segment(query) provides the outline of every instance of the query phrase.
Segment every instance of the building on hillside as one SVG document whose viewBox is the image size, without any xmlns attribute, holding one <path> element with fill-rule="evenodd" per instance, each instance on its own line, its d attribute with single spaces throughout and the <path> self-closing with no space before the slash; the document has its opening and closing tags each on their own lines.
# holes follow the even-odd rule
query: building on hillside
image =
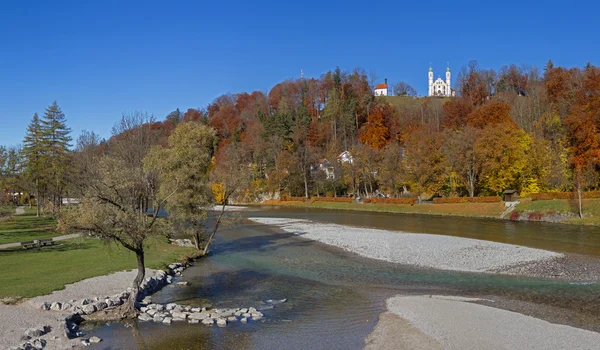
<svg viewBox="0 0 600 350">
<path fill-rule="evenodd" d="M 329 161 L 326 159 L 320 159 L 317 165 L 311 168 L 311 173 L 313 178 L 317 177 L 318 172 L 323 172 L 325 176 L 325 179 L 329 180 L 330 179 L 335 179 L 335 171 L 334 167 L 330 165 Z"/>
<path fill-rule="evenodd" d="M 377 84 L 374 91 L 375 96 L 388 96 L 388 90 L 387 79 L 383 80 L 385 81 L 384 84 Z"/>
<path fill-rule="evenodd" d="M 337 158 L 338 162 L 344 163 L 348 163 L 352 164 L 353 162 L 353 158 L 350 152 L 348 151 L 343 151 Z"/>
<path fill-rule="evenodd" d="M 449 97 L 455 96 L 455 91 L 451 87 L 451 73 L 449 65 L 446 70 L 446 81 L 442 80 L 439 76 L 434 82 L 434 74 L 433 69 L 430 64 L 428 75 L 428 96 L 432 96 Z"/>
</svg>

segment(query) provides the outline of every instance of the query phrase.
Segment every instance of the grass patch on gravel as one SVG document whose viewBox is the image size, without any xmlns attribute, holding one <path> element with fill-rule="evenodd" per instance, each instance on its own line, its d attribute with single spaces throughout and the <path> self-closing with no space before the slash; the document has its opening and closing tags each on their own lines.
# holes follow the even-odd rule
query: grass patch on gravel
<svg viewBox="0 0 600 350">
<path fill-rule="evenodd" d="M 51 217 L 36 217 L 34 213 L 28 212 L 24 215 L 14 215 L 12 218 L 0 221 L 0 244 L 27 241 L 35 239 L 53 237 L 61 235 L 61 234 L 55 231 L 56 223 L 55 219 Z"/>
<path fill-rule="evenodd" d="M 136 262 L 135 255 L 122 247 L 92 238 L 79 238 L 61 242 L 60 245 L 49 248 L 25 250 L 20 248 L 9 250 L 0 250 L 0 298 L 9 297 L 23 297 L 28 298 L 48 294 L 53 291 L 63 289 L 64 285 L 72 283 L 88 278 L 136 268 Z M 146 264 L 147 268 L 161 269 L 176 261 L 184 260 L 194 255 L 196 249 L 188 247 L 181 247 L 169 244 L 164 238 L 155 238 L 149 242 L 146 252 Z"/>
</svg>

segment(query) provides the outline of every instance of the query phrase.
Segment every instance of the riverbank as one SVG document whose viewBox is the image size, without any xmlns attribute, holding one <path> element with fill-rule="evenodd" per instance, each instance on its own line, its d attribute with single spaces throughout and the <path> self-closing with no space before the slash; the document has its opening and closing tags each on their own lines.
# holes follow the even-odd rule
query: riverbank
<svg viewBox="0 0 600 350">
<path fill-rule="evenodd" d="M 488 203 L 455 203 L 433 204 L 379 204 L 367 203 L 317 202 L 284 201 L 272 200 L 261 203 L 249 203 L 243 204 L 250 206 L 257 205 L 291 207 L 364 211 L 369 212 L 379 212 L 444 216 L 485 218 L 524 221 L 536 221 L 580 225 L 600 225 L 600 199 L 583 199 L 584 218 L 580 218 L 574 213 L 571 205 L 567 199 L 533 201 L 529 198 L 523 198 L 517 205 L 510 209 L 505 206 L 504 202 Z"/>
<path fill-rule="evenodd" d="M 318 223 L 306 220 L 283 218 L 267 218 L 251 217 L 250 220 L 262 224 L 275 226 L 282 230 L 305 238 L 341 248 L 365 257 L 400 264 L 442 270 L 483 273 L 518 275 L 559 279 L 583 282 L 597 282 L 600 278 L 598 272 L 600 260 L 575 254 L 566 254 L 509 244 L 459 237 L 355 227 L 343 225 Z"/>
<path fill-rule="evenodd" d="M 546 321 L 513 312 L 478 304 L 479 299 L 438 296 L 397 296 L 387 300 L 386 304 L 388 312 L 381 314 L 377 326 L 366 340 L 365 350 L 405 348 L 410 349 L 563 349 L 597 349 L 600 338 L 600 333 L 580 329 L 568 326 L 550 323 Z"/>
</svg>

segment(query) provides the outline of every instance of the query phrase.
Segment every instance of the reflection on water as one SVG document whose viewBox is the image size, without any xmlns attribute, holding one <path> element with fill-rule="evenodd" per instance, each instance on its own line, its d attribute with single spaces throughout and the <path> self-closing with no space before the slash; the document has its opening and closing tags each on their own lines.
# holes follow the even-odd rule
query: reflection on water
<svg viewBox="0 0 600 350">
<path fill-rule="evenodd" d="M 266 320 L 245 324 L 231 324 L 224 328 L 176 323 L 169 325 L 140 323 L 138 327 L 125 327 L 122 323 L 101 327 L 89 332 L 104 339 L 101 348 L 198 349 L 361 349 L 364 344 L 363 339 L 372 331 L 379 313 L 385 309 L 385 299 L 396 294 L 456 294 L 468 296 L 493 296 L 551 306 L 566 316 L 564 322 L 596 330 L 600 329 L 600 310 L 596 298 L 600 289 L 597 285 L 585 285 L 539 279 L 450 272 L 412 268 L 363 258 L 262 225 L 246 222 L 240 226 L 220 233 L 211 256 L 185 271 L 183 279 L 189 282 L 187 287 L 168 286 L 154 296 L 152 301 L 221 307 L 260 307 L 265 300 L 288 298 L 288 302 L 264 311 Z M 270 208 L 262 212 L 251 212 L 252 216 L 296 217 L 325 222 L 417 232 L 459 235 L 557 250 L 564 245 L 568 251 L 598 253 L 599 243 L 596 229 L 560 225 L 526 224 L 488 220 L 445 218 L 336 211 Z"/>
</svg>

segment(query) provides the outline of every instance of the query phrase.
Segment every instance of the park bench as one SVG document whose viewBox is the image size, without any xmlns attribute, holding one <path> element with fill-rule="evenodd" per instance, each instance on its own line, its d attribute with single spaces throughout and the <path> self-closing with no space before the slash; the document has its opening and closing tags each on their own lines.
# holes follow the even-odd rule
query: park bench
<svg viewBox="0 0 600 350">
<path fill-rule="evenodd" d="M 23 248 L 26 249 L 33 248 L 37 246 L 36 242 L 32 241 L 25 241 L 20 243 Z"/>
<path fill-rule="evenodd" d="M 44 239 L 39 239 L 39 245 L 42 246 L 50 246 L 55 244 L 56 242 L 52 239 L 54 238 L 42 238 Z"/>
</svg>

